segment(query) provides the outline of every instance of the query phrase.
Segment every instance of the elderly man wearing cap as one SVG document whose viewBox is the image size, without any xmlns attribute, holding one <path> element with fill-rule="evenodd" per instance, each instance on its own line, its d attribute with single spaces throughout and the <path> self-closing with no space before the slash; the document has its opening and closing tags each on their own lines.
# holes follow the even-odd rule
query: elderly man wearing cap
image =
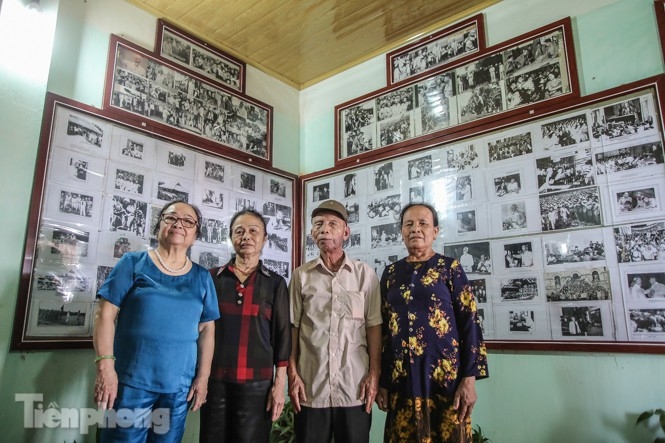
<svg viewBox="0 0 665 443">
<path fill-rule="evenodd" d="M 304 264 L 294 271 L 289 287 L 291 306 L 292 350 L 288 368 L 289 395 L 297 413 L 295 419 L 296 443 L 330 442 L 333 436 L 335 441 L 349 443 L 368 443 L 372 405 L 377 393 L 380 368 L 381 332 L 380 294 L 377 276 L 369 265 L 348 257 L 343 250 L 343 243 L 351 236 L 347 222 L 348 214 L 343 204 L 329 199 L 312 211 L 312 236 L 320 251 L 320 256 Z"/>
</svg>

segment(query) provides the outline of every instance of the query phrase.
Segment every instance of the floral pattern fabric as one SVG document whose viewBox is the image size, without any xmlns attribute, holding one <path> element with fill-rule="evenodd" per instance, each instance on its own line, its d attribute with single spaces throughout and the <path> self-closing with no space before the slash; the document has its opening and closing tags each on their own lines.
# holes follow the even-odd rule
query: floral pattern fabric
<svg viewBox="0 0 665 443">
<path fill-rule="evenodd" d="M 471 421 L 461 424 L 452 405 L 455 392 L 462 378 L 472 376 L 479 379 L 488 377 L 487 356 L 475 299 L 461 264 L 455 259 L 436 254 L 426 262 L 407 262 L 405 258 L 385 268 L 381 281 L 383 348 L 380 386 L 389 391 L 389 407 L 384 435 L 384 442 L 396 443 L 417 442 L 458 442 L 471 441 Z"/>
</svg>

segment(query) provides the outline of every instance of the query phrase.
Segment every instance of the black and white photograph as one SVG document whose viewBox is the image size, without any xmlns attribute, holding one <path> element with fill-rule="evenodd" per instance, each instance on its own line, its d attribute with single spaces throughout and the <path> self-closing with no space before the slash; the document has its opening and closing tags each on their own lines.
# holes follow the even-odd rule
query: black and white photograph
<svg viewBox="0 0 665 443">
<path fill-rule="evenodd" d="M 399 255 L 389 252 L 382 254 L 373 254 L 368 257 L 366 262 L 373 268 L 376 273 L 378 278 L 381 278 L 385 268 L 391 264 L 397 262 L 399 259 Z"/>
<path fill-rule="evenodd" d="M 344 241 L 343 245 L 343 249 L 347 250 L 352 249 L 360 249 L 363 247 L 362 243 L 362 239 L 361 232 L 357 232 L 351 231 L 348 239 Z"/>
<path fill-rule="evenodd" d="M 549 235 L 543 238 L 543 249 L 544 259 L 547 266 L 566 265 L 577 268 L 581 262 L 604 262 L 607 258 L 606 253 L 608 249 L 607 244 L 611 252 L 610 242 L 606 240 L 602 230 L 598 229 L 586 229 L 588 230 L 572 231 L 565 234 L 557 234 Z"/>
<path fill-rule="evenodd" d="M 455 177 L 455 202 L 471 202 L 474 198 L 474 192 L 478 188 L 474 189 L 474 184 L 471 175 L 463 175 Z"/>
<path fill-rule="evenodd" d="M 492 261 L 490 251 L 490 242 L 485 242 L 466 243 L 450 245 L 444 245 L 444 255 L 455 258 L 459 261 L 463 269 L 467 274 L 471 273 L 492 274 Z"/>
<path fill-rule="evenodd" d="M 523 156 L 533 153 L 533 144 L 532 135 L 530 131 L 524 133 L 525 129 L 520 128 L 520 131 L 512 135 L 505 136 L 504 130 L 499 133 L 500 137 L 492 136 L 486 141 L 487 148 L 489 156 L 489 162 L 492 163 Z"/>
<path fill-rule="evenodd" d="M 600 306 L 589 305 L 591 306 L 569 307 L 560 307 L 559 322 L 561 335 L 565 337 L 575 336 L 600 337 L 604 336 L 603 329 L 603 320 Z"/>
<path fill-rule="evenodd" d="M 531 302 L 516 303 L 494 304 L 492 310 L 494 314 L 494 338 L 499 339 L 522 340 L 550 340 L 552 337 L 546 307 L 541 304 L 535 304 Z"/>
<path fill-rule="evenodd" d="M 570 302 L 585 301 L 608 300 L 612 299 L 612 284 L 608 268 L 604 267 L 593 268 L 585 267 L 578 267 L 574 269 L 567 269 L 554 272 L 546 272 L 544 275 L 546 296 L 548 302 Z"/>
<path fill-rule="evenodd" d="M 525 72 L 532 71 L 538 67 L 552 63 L 559 60 L 563 51 L 564 38 L 561 29 L 556 31 L 533 39 L 527 43 L 515 46 L 503 52 L 505 63 L 505 72 L 507 76 L 515 76 Z"/>
<path fill-rule="evenodd" d="M 165 173 L 178 176 L 192 180 L 194 177 L 196 165 L 196 155 L 194 151 L 171 143 L 158 142 L 156 152 L 156 169 Z"/>
<path fill-rule="evenodd" d="M 618 263 L 635 263 L 644 262 L 665 261 L 665 222 L 652 222 L 644 224 L 620 226 L 614 228 L 617 258 Z"/>
<path fill-rule="evenodd" d="M 469 144 L 455 145 L 442 148 L 445 156 L 445 167 L 450 170 L 455 171 L 466 171 L 478 168 L 481 161 L 477 150 L 474 143 Z"/>
<path fill-rule="evenodd" d="M 492 83 L 496 83 L 503 80 L 503 61 L 501 53 L 496 53 L 482 58 L 459 67 L 455 69 L 455 76 L 457 89 L 457 93 L 461 94 L 472 89 L 484 84 Z"/>
<path fill-rule="evenodd" d="M 432 173 L 432 155 L 427 155 L 422 157 L 408 160 L 407 164 L 408 172 L 408 176 L 409 180 L 420 179 L 430 176 Z"/>
<path fill-rule="evenodd" d="M 247 191 L 256 192 L 256 175 L 246 172 L 240 172 L 240 189 Z"/>
<path fill-rule="evenodd" d="M 393 189 L 395 186 L 394 181 L 393 162 L 389 162 L 373 166 L 373 174 L 369 179 L 373 181 L 370 185 L 370 189 L 377 192 Z"/>
<path fill-rule="evenodd" d="M 389 119 L 401 119 L 403 116 L 408 115 L 414 108 L 415 95 L 414 86 L 408 86 L 387 93 L 376 98 L 376 104 L 378 121 L 381 121 Z"/>
<path fill-rule="evenodd" d="M 409 187 L 409 203 L 425 202 L 426 191 L 426 187 L 422 184 L 417 184 L 419 185 Z"/>
<path fill-rule="evenodd" d="M 61 108 L 57 111 L 56 120 L 57 129 L 54 133 L 54 144 L 60 147 L 66 148 L 70 148 L 104 157 L 108 156 L 111 139 L 111 125 L 103 120 L 95 118 L 86 114 L 71 111 L 65 108 Z"/>
<path fill-rule="evenodd" d="M 628 311 L 629 322 L 628 323 L 630 338 L 634 340 L 644 339 L 653 340 L 665 340 L 665 306 L 653 309 L 645 308 L 635 308 Z"/>
<path fill-rule="evenodd" d="M 211 269 L 220 266 L 224 264 L 220 259 L 220 255 L 217 251 L 201 250 L 195 260 L 197 263 L 207 269 Z"/>
<path fill-rule="evenodd" d="M 248 198 L 248 196 L 238 195 L 232 195 L 230 199 L 232 203 L 232 205 L 229 212 L 237 212 L 246 209 L 260 210 L 260 203 L 256 199 L 252 198 Z"/>
<path fill-rule="evenodd" d="M 221 188 L 204 186 L 201 189 L 202 193 L 201 197 L 198 203 L 203 207 L 207 207 L 212 209 L 223 210 L 225 209 L 225 202 L 228 202 L 229 197 L 227 192 L 220 189 Z"/>
<path fill-rule="evenodd" d="M 94 289 L 95 295 L 99 289 L 105 281 L 108 276 L 113 268 L 113 266 L 98 265 L 96 268 L 96 281 Z"/>
<path fill-rule="evenodd" d="M 142 201 L 117 195 L 113 195 L 109 201 L 109 206 L 107 214 L 108 230 L 112 232 L 123 232 L 130 233 L 137 236 L 144 237 L 146 233 L 148 203 Z"/>
<path fill-rule="evenodd" d="M 458 123 L 457 116 L 456 100 L 452 97 L 455 95 L 454 78 L 454 72 L 450 71 L 424 80 L 416 84 L 416 91 L 417 107 L 420 117 L 416 112 L 416 135 L 420 135 L 444 129 L 450 126 Z"/>
<path fill-rule="evenodd" d="M 277 260 L 267 258 L 263 260 L 263 264 L 269 269 L 285 278 L 288 283 L 289 275 L 289 263 L 285 261 Z"/>
<path fill-rule="evenodd" d="M 114 40 L 111 45 L 115 62 L 108 105 L 155 121 L 160 123 L 221 144 L 229 148 L 237 150 L 268 160 L 271 124 L 272 119 L 270 107 L 248 97 L 241 97 L 216 86 L 208 80 L 195 78 L 181 71 L 169 62 L 162 62 L 143 52 L 144 50 L 124 41 L 120 37 L 112 36 Z M 171 160 L 178 163 L 177 157 Z"/>
<path fill-rule="evenodd" d="M 382 147 L 402 142 L 410 139 L 414 137 L 414 126 L 412 113 L 407 113 L 400 116 L 385 120 L 379 123 L 379 145 Z"/>
<path fill-rule="evenodd" d="M 223 163 L 206 157 L 202 157 L 203 165 L 203 175 L 206 180 L 215 182 L 219 184 L 225 184 L 225 174 L 228 167 Z"/>
<path fill-rule="evenodd" d="M 206 243 L 209 245 L 222 245 L 229 241 L 229 230 L 228 221 L 224 219 L 208 217 L 204 215 L 200 223 L 200 228 L 201 232 L 198 241 Z"/>
<path fill-rule="evenodd" d="M 108 169 L 106 193 L 113 194 L 123 193 L 135 196 L 148 197 L 151 191 L 150 186 L 153 180 L 152 171 L 139 169 L 126 165 L 111 162 Z"/>
<path fill-rule="evenodd" d="M 318 247 L 316 243 L 310 233 L 305 234 L 304 246 L 305 260 L 308 261 L 312 260 L 318 257 L 320 252 Z"/>
<path fill-rule="evenodd" d="M 99 262 L 110 265 L 116 263 L 126 252 L 132 252 L 143 251 L 147 249 L 148 243 L 145 238 L 123 231 L 113 231 L 107 230 L 104 234 L 99 236 L 98 253 L 97 253 Z"/>
<path fill-rule="evenodd" d="M 155 163 L 155 151 L 156 143 L 155 139 L 137 131 L 126 129 L 121 127 L 115 126 L 112 130 L 110 152 L 110 158 L 115 161 L 125 164 L 130 164 L 149 169 L 154 169 Z"/>
<path fill-rule="evenodd" d="M 596 173 L 599 176 L 604 176 L 608 179 L 644 176 L 652 171 L 655 173 L 661 173 L 663 168 L 661 165 L 665 163 L 662 143 L 659 138 L 651 142 L 645 143 L 634 143 L 625 144 L 621 147 L 617 149 L 608 149 L 603 152 L 599 152 L 595 153 Z"/>
<path fill-rule="evenodd" d="M 292 208 L 278 203 L 266 202 L 263 206 L 263 215 L 268 218 L 267 224 L 268 232 L 279 231 L 291 231 L 292 227 Z"/>
<path fill-rule="evenodd" d="M 644 137 L 658 132 L 656 126 L 658 122 L 653 100 L 653 96 L 649 94 L 618 102 L 591 111 L 592 133 L 595 143 L 607 144 Z"/>
<path fill-rule="evenodd" d="M 470 278 L 469 282 L 473 294 L 476 299 L 477 303 L 487 303 L 488 299 L 488 292 L 487 283 L 485 278 Z"/>
<path fill-rule="evenodd" d="M 282 255 L 288 253 L 289 249 L 289 240 L 288 233 L 284 232 L 276 231 L 274 232 L 269 232 L 267 236 L 267 245 L 266 243 L 267 252 L 270 251 Z"/>
<path fill-rule="evenodd" d="M 399 221 L 395 223 L 387 223 L 375 226 L 371 226 L 371 249 L 390 247 L 402 245 L 401 228 Z"/>
<path fill-rule="evenodd" d="M 541 124 L 540 131 L 541 138 L 539 148 L 546 151 L 565 148 L 580 147 L 581 145 L 590 143 L 587 116 L 584 112 L 575 115 L 564 117 L 552 122 Z"/>
<path fill-rule="evenodd" d="M 665 272 L 663 272 L 663 268 L 650 266 L 651 267 L 638 269 L 632 268 L 626 272 L 622 282 L 624 290 L 624 297 L 628 303 L 632 303 L 649 300 L 665 302 Z"/>
<path fill-rule="evenodd" d="M 360 215 L 360 206 L 357 200 L 352 200 L 344 202 L 345 210 L 346 208 L 348 216 L 347 220 L 347 224 L 354 224 L 359 223 L 361 218 Z"/>
<path fill-rule="evenodd" d="M 344 142 L 345 149 L 342 150 L 342 157 L 347 157 L 357 155 L 375 149 L 377 145 L 374 134 L 376 126 L 375 109 L 375 100 L 370 100 L 342 111 L 343 132 L 341 138 Z"/>
<path fill-rule="evenodd" d="M 498 279 L 499 289 L 499 297 L 496 301 L 507 302 L 520 302 L 520 303 L 532 301 L 539 299 L 539 284 L 538 279 L 534 276 L 521 276 L 523 277 L 511 278 L 502 278 Z"/>
<path fill-rule="evenodd" d="M 59 223 L 50 223 L 42 225 L 38 242 L 40 260 L 57 262 L 67 266 L 76 265 L 82 262 L 88 262 L 94 258 L 94 252 L 96 244 L 90 245 L 91 235 L 90 231 L 82 230 L 74 225 L 69 226 Z"/>
<path fill-rule="evenodd" d="M 497 243 L 497 249 L 492 251 L 495 258 L 499 256 L 498 252 L 503 258 L 503 270 L 520 269 L 527 269 L 531 270 L 535 269 L 542 268 L 542 254 L 540 250 L 540 243 L 534 239 L 528 240 L 522 237 L 517 241 L 513 240 L 505 243 Z"/>
<path fill-rule="evenodd" d="M 493 184 L 492 197 L 497 198 L 513 198 L 518 196 L 523 192 L 523 186 L 524 188 L 522 177 L 519 171 L 508 173 L 493 177 Z"/>
<path fill-rule="evenodd" d="M 457 235 L 464 234 L 475 233 L 477 230 L 477 225 L 478 223 L 476 213 L 476 209 L 469 210 L 462 210 L 455 213 L 455 227 Z"/>
<path fill-rule="evenodd" d="M 551 231 L 582 228 L 602 225 L 600 196 L 596 186 L 592 187 L 547 194 L 539 196 L 540 212 L 542 231 Z"/>
<path fill-rule="evenodd" d="M 510 203 L 501 204 L 500 208 L 502 228 L 503 234 L 513 234 L 513 233 L 525 230 L 529 227 L 528 222 L 528 216 L 527 207 L 525 201 L 514 201 Z"/>
<path fill-rule="evenodd" d="M 269 183 L 269 194 L 273 197 L 277 197 L 286 198 L 287 192 L 287 183 L 286 181 L 270 177 L 268 181 Z"/>
<path fill-rule="evenodd" d="M 154 191 L 153 197 L 166 202 L 177 200 L 190 201 L 190 196 L 192 189 L 192 183 L 183 179 L 175 177 L 170 177 L 163 174 L 158 174 L 157 180 L 155 180 L 155 185 L 156 189 Z"/>
<path fill-rule="evenodd" d="M 144 156 L 144 144 L 140 141 L 136 141 L 128 138 L 124 146 L 122 146 L 120 152 L 122 156 L 127 157 L 132 159 L 143 160 Z"/>
<path fill-rule="evenodd" d="M 86 320 L 88 304 L 83 302 L 39 301 L 38 316 L 37 322 L 38 326 L 48 326 L 59 327 L 72 326 L 82 328 L 86 327 Z"/>
<path fill-rule="evenodd" d="M 595 178 L 592 157 L 590 148 L 584 148 L 573 151 L 536 159 L 537 180 L 538 192 L 542 194 L 550 192 L 554 192 L 588 186 L 595 184 Z"/>
<path fill-rule="evenodd" d="M 161 31 L 161 38 L 156 43 L 160 46 L 155 50 L 163 57 L 181 64 L 214 81 L 221 83 L 238 91 L 244 92 L 244 63 L 237 60 L 207 45 L 203 45 L 188 37 L 185 33 L 162 21 L 158 21 L 158 26 Z"/>
<path fill-rule="evenodd" d="M 508 109 L 512 109 L 538 102 L 557 96 L 569 91 L 570 89 L 562 76 L 562 72 L 558 63 L 545 64 L 530 71 L 519 73 L 507 78 L 506 81 L 506 103 Z"/>
<path fill-rule="evenodd" d="M 95 196 L 79 191 L 63 190 L 59 192 L 58 206 L 57 207 L 60 214 L 65 215 L 71 215 L 80 217 L 84 219 L 90 219 L 94 216 L 95 206 L 100 204 L 99 200 L 96 201 Z"/>
<path fill-rule="evenodd" d="M 370 219 L 383 219 L 387 218 L 391 221 L 398 221 L 400 216 L 402 206 L 401 205 L 401 194 L 395 194 L 382 197 L 378 197 L 367 202 L 367 217 Z"/>
<path fill-rule="evenodd" d="M 444 29 L 425 38 L 423 42 L 411 44 L 392 52 L 387 55 L 389 62 L 388 84 L 392 84 L 452 62 L 457 59 L 476 53 L 480 49 L 479 44 L 478 32 L 483 32 L 479 27 L 478 19 L 474 19 L 470 24 L 460 24 L 458 29 Z"/>
<path fill-rule="evenodd" d="M 70 184 L 76 187 L 81 187 L 93 189 L 100 189 L 103 185 L 106 172 L 106 161 L 99 157 L 77 152 L 71 150 L 54 147 L 50 161 L 52 165 L 51 174 L 51 180 L 66 184 Z"/>
<path fill-rule="evenodd" d="M 343 174 L 342 180 L 343 178 L 343 198 L 345 199 L 357 197 L 358 191 L 358 173 L 354 172 Z"/>
<path fill-rule="evenodd" d="M 649 218 L 663 215 L 662 194 L 660 185 L 663 183 L 663 177 L 657 179 L 651 178 L 624 184 L 620 186 L 615 186 L 611 188 L 613 215 L 615 219 L 624 219 L 637 220 L 641 218 Z"/>
<path fill-rule="evenodd" d="M 493 115 L 505 110 L 503 105 L 502 90 L 499 82 L 491 82 L 476 86 L 463 93 L 458 93 L 458 105 L 459 119 L 460 123 L 464 123 Z"/>
<path fill-rule="evenodd" d="M 314 185 L 312 189 L 312 202 L 321 202 L 330 199 L 330 183 L 322 183 L 324 184 Z"/>
</svg>

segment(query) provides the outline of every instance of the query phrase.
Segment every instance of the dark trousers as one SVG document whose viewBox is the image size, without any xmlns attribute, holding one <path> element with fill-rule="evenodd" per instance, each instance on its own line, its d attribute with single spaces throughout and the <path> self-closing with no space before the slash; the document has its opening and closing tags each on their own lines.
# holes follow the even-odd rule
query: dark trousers
<svg viewBox="0 0 665 443">
<path fill-rule="evenodd" d="M 207 402 L 202 406 L 200 414 L 200 443 L 268 443 L 271 426 L 271 413 L 266 411 L 268 395 L 272 383 L 270 380 L 250 383 L 229 383 L 210 379 L 208 389 Z"/>
<path fill-rule="evenodd" d="M 349 443 L 368 443 L 372 416 L 364 411 L 365 405 L 353 407 L 312 408 L 301 406 L 301 410 L 295 417 L 296 443 L 325 443 L 330 442 L 332 437 L 338 442 Z"/>
</svg>

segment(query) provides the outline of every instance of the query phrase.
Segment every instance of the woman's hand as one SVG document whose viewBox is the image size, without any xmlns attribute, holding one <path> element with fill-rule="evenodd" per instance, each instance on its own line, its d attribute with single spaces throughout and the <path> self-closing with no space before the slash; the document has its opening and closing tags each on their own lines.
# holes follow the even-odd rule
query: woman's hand
<svg viewBox="0 0 665 443">
<path fill-rule="evenodd" d="M 475 379 L 474 375 L 469 377 L 464 377 L 460 383 L 455 394 L 453 404 L 453 408 L 458 411 L 460 423 L 464 423 L 468 419 L 470 419 L 473 408 L 477 399 L 477 395 L 475 389 Z"/>
<path fill-rule="evenodd" d="M 196 376 L 193 381 L 188 394 L 187 399 L 188 402 L 191 402 L 191 411 L 195 411 L 199 410 L 202 405 L 206 402 L 208 387 L 208 377 Z"/>
<path fill-rule="evenodd" d="M 271 417 L 272 421 L 276 421 L 281 415 L 285 402 L 286 367 L 278 367 L 276 371 L 275 378 L 270 390 L 266 408 L 266 411 L 272 411 Z"/>
<path fill-rule="evenodd" d="M 387 412 L 388 408 L 388 393 L 387 389 L 383 388 L 379 388 L 376 398 L 376 402 L 380 410 Z"/>
<path fill-rule="evenodd" d="M 114 366 L 114 361 L 110 359 L 107 359 L 97 362 L 97 372 L 94 391 L 94 398 L 100 410 L 112 409 L 116 398 L 117 398 L 118 382 L 118 378 Z"/>
</svg>

